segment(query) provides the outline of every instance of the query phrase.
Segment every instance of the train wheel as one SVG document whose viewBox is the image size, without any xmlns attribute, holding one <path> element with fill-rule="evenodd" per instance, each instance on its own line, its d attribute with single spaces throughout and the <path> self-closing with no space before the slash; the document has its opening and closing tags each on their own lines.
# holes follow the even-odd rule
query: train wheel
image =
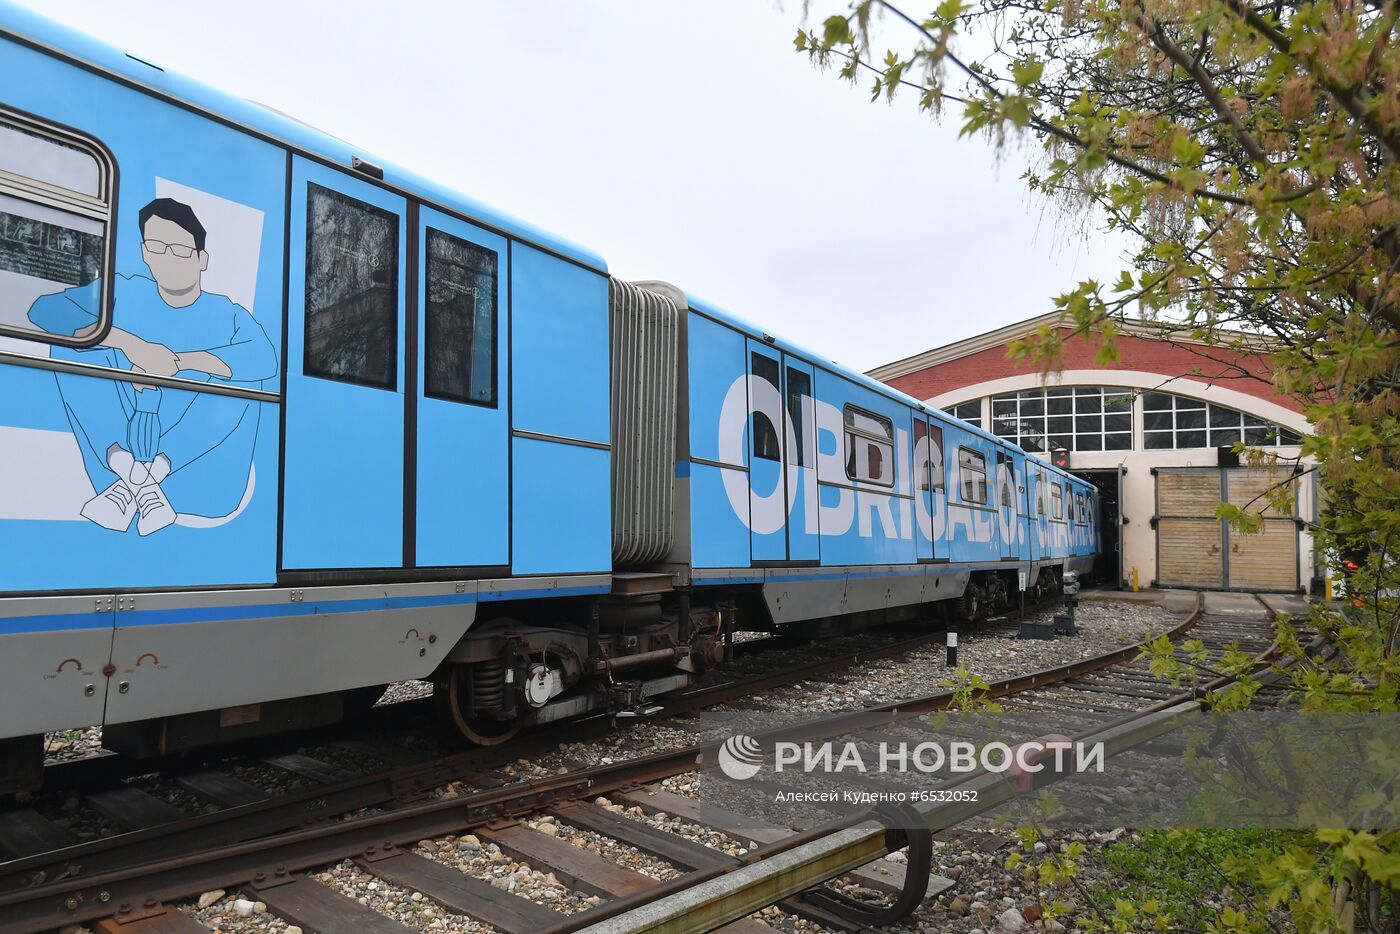
<svg viewBox="0 0 1400 934">
<path fill-rule="evenodd" d="M 498 705 L 505 687 L 503 665 L 479 664 L 472 666 L 454 665 L 444 678 L 434 683 L 434 699 L 439 721 L 443 726 L 454 731 L 475 745 L 492 746 L 503 744 L 513 738 L 520 730 L 519 718 L 501 719 L 483 714 L 473 714 L 468 712 Z"/>
<path fill-rule="evenodd" d="M 962 595 L 951 603 L 954 617 L 960 622 L 972 623 L 978 619 L 982 608 L 981 589 L 970 580 Z"/>
</svg>

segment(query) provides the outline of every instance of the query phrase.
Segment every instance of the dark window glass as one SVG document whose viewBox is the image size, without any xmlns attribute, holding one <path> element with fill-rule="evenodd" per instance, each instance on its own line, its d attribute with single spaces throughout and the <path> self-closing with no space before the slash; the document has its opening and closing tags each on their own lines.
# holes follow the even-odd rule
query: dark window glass
<svg viewBox="0 0 1400 934">
<path fill-rule="evenodd" d="M 1005 398 L 999 397 L 993 399 L 992 410 L 994 416 L 1015 416 L 1017 409 L 1015 398 Z"/>
<path fill-rule="evenodd" d="M 928 427 L 922 417 L 916 414 L 913 424 L 913 433 L 915 457 L 914 474 L 916 488 L 921 491 L 928 490 L 930 486 L 930 472 L 928 468 L 932 456 L 925 445 L 926 459 L 921 459 L 918 452 L 920 444 L 925 442 L 928 432 Z M 791 370 L 788 378 L 791 382 Z"/>
<path fill-rule="evenodd" d="M 497 253 L 429 227 L 426 238 L 425 391 L 428 396 L 462 402 L 492 406 L 496 405 L 495 350 L 495 326 L 497 302 Z"/>
<path fill-rule="evenodd" d="M 1204 410 L 1178 410 L 1176 414 L 1176 423 L 1178 430 L 1185 429 L 1197 429 L 1204 428 L 1206 423 L 1206 414 Z"/>
<path fill-rule="evenodd" d="M 811 398 L 811 380 L 808 374 L 788 367 L 787 372 L 787 410 L 796 443 L 796 449 L 790 458 L 791 462 L 799 466 L 804 464 L 803 397 Z"/>
<path fill-rule="evenodd" d="M 1176 446 L 1179 448 L 1199 448 L 1207 446 L 1206 439 L 1206 432 L 1202 430 L 1198 431 L 1178 431 L 1177 436 L 1177 442 Z"/>
<path fill-rule="evenodd" d="M 308 375 L 390 389 L 397 387 L 398 250 L 398 216 L 334 191 L 310 183 L 308 187 L 304 370 Z"/>
<path fill-rule="evenodd" d="M 1173 397 L 1169 394 L 1157 392 L 1146 392 L 1143 396 L 1144 409 L 1148 411 L 1159 410 L 1171 410 L 1173 407 Z"/>
<path fill-rule="evenodd" d="M 1243 443 L 1256 446 L 1268 444 L 1274 444 L 1277 432 L 1273 428 L 1263 427 L 1249 427 L 1244 430 Z"/>
<path fill-rule="evenodd" d="M 1022 397 L 1020 404 L 1020 414 L 1024 416 L 1029 415 L 1040 415 L 1044 414 L 1045 408 L 1045 402 L 1043 397 Z"/>
<path fill-rule="evenodd" d="M 1105 395 L 1105 411 L 1130 413 L 1132 405 L 1132 399 L 1130 395 Z"/>
<path fill-rule="evenodd" d="M 1098 396 L 1077 396 L 1075 400 L 1075 409 L 1076 413 L 1100 413 L 1102 410 L 1102 398 Z"/>
<path fill-rule="evenodd" d="M 1051 416 L 1072 414 L 1073 402 L 1071 398 L 1064 396 L 1058 397 L 1051 397 L 1047 399 L 1047 411 Z"/>
<path fill-rule="evenodd" d="M 1072 438 L 1068 435 L 1053 435 L 1048 438 L 1048 443 L 1051 451 L 1060 449 L 1067 450 L 1072 450 Z"/>
<path fill-rule="evenodd" d="M 1110 414 L 1104 416 L 1104 431 L 1109 432 L 1120 431 L 1127 432 L 1131 431 L 1131 414 Z"/>
<path fill-rule="evenodd" d="M 1103 442 L 1103 435 L 1097 434 L 1078 435 L 1076 439 L 1076 450 L 1083 451 L 1097 451 L 1102 450 Z"/>
<path fill-rule="evenodd" d="M 1226 427 L 1238 427 L 1241 423 L 1241 413 L 1220 406 L 1210 405 L 1209 410 L 1209 423 L 1211 428 Z"/>
<path fill-rule="evenodd" d="M 981 427 L 981 399 L 964 402 L 954 406 L 951 413 L 957 418 L 977 427 Z"/>
<path fill-rule="evenodd" d="M 1172 433 L 1169 430 L 1164 432 L 1146 432 L 1144 435 L 1144 444 L 1147 449 L 1169 449 L 1174 446 Z"/>
<path fill-rule="evenodd" d="M 1105 449 L 1113 451 L 1120 450 L 1129 450 L 1131 447 L 1131 433 L 1110 433 L 1105 435 Z"/>
<path fill-rule="evenodd" d="M 1301 445 L 1301 437 L 1297 434 L 1286 430 L 1280 429 L 1278 443 L 1281 445 Z"/>
<path fill-rule="evenodd" d="M 1075 432 L 1082 434 L 1087 433 L 1096 434 L 1101 433 L 1103 429 L 1103 423 L 1102 416 L 1096 415 L 1080 415 L 1075 418 Z"/>
<path fill-rule="evenodd" d="M 753 457 L 776 461 L 781 460 L 781 450 L 777 428 L 768 415 L 762 412 L 754 412 L 752 418 Z M 776 393 L 779 389 L 779 365 L 777 361 L 761 354 L 753 353 L 751 357 L 752 375 L 768 382 Z"/>
<path fill-rule="evenodd" d="M 1212 429 L 1210 432 L 1210 446 L 1215 447 L 1232 445 L 1241 440 L 1241 430 L 1237 427 L 1236 428 L 1220 429 Z"/>
<path fill-rule="evenodd" d="M 933 423 L 929 428 L 930 473 L 934 490 L 943 490 L 945 486 L 942 447 L 942 427 Z"/>
</svg>

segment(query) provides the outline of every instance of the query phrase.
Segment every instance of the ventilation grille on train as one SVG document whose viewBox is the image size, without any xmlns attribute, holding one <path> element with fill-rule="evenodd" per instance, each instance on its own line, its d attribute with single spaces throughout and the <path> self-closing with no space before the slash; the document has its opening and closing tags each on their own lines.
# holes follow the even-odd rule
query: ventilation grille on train
<svg viewBox="0 0 1400 934">
<path fill-rule="evenodd" d="M 653 292 L 615 279 L 611 280 L 613 553 L 616 566 L 634 566 L 657 562 L 670 551 L 673 521 L 673 469 L 675 449 L 679 311 L 671 301 Z"/>
</svg>

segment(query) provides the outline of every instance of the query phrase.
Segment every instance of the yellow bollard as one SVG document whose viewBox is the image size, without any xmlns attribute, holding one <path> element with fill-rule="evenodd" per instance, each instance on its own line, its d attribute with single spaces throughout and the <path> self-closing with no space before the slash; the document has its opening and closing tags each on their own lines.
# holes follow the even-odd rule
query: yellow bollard
<svg viewBox="0 0 1400 934">
<path fill-rule="evenodd" d="M 1134 566 L 1131 570 L 1130 579 L 1132 592 L 1138 592 L 1140 589 L 1138 568 Z"/>
<path fill-rule="evenodd" d="M 1324 601 L 1330 603 L 1333 599 L 1333 583 L 1332 578 L 1329 576 L 1324 578 Z"/>
</svg>

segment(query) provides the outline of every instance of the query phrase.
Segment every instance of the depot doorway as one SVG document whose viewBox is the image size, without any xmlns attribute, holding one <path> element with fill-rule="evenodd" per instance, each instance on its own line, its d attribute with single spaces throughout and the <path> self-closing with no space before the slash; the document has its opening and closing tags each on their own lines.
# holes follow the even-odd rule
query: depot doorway
<svg viewBox="0 0 1400 934">
<path fill-rule="evenodd" d="M 1075 469 L 1074 474 L 1094 485 L 1098 493 L 1098 514 L 1097 519 L 1099 547 L 1092 573 L 1095 581 L 1104 586 L 1113 587 L 1127 587 L 1122 571 L 1122 535 L 1121 500 L 1124 470 L 1120 468 L 1093 470 Z"/>
</svg>

